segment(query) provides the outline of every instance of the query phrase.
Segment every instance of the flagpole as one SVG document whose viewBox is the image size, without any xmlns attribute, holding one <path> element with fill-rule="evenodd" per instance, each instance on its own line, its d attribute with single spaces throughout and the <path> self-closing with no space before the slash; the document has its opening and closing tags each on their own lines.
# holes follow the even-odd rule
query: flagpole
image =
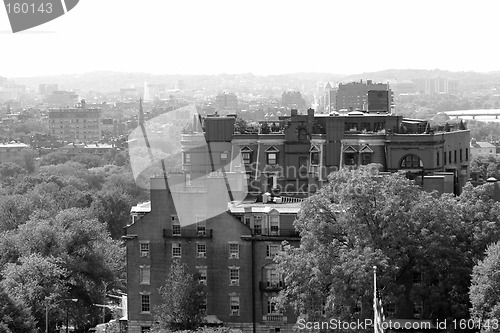
<svg viewBox="0 0 500 333">
<path fill-rule="evenodd" d="M 373 266 L 374 284 L 374 297 L 373 301 L 374 315 L 374 331 L 375 333 L 378 331 L 377 326 L 377 291 L 376 282 L 377 276 L 376 278 L 377 267 L 375 266 Z"/>
</svg>

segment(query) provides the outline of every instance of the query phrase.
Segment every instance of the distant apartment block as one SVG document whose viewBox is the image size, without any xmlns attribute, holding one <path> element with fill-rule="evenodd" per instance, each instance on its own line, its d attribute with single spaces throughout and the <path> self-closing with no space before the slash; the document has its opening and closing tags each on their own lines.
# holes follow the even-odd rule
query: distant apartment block
<svg viewBox="0 0 500 333">
<path fill-rule="evenodd" d="M 78 100 L 78 96 L 76 93 L 68 91 L 57 91 L 57 90 L 52 92 L 52 94 L 46 95 L 44 101 L 44 103 L 48 105 L 49 108 L 58 107 L 72 107 L 76 104 Z"/>
<path fill-rule="evenodd" d="M 458 93 L 459 89 L 459 84 L 458 80 L 450 80 L 452 79 L 437 77 L 439 78 L 426 78 L 416 79 L 412 80 L 416 87 L 417 92 L 424 94 L 453 94 Z"/>
<path fill-rule="evenodd" d="M 324 90 L 324 107 L 325 111 L 330 112 L 336 110 L 336 102 L 337 90 L 333 88 L 331 84 L 327 83 Z"/>
<path fill-rule="evenodd" d="M 238 107 L 238 99 L 236 94 L 223 92 L 224 93 L 221 93 L 216 96 L 215 105 L 218 110 L 232 110 L 236 111 Z"/>
<path fill-rule="evenodd" d="M 60 140 L 74 142 L 74 141 L 89 142 L 93 142 L 101 140 L 102 136 L 101 111 L 99 108 L 87 108 L 84 99 L 80 104 L 73 108 L 67 108 L 49 109 L 49 133 Z"/>
<path fill-rule="evenodd" d="M 139 91 L 135 88 L 124 88 L 120 89 L 120 97 L 122 101 L 125 100 L 134 100 L 138 98 L 139 96 Z"/>
<path fill-rule="evenodd" d="M 359 111 L 378 112 L 391 112 L 390 109 L 393 99 L 393 94 L 388 84 L 380 83 L 373 83 L 371 79 L 364 82 L 362 80 L 359 82 L 353 82 L 345 84 L 339 84 L 336 96 L 336 110 L 340 110 L 344 109 L 350 111 L 361 110 Z"/>
<path fill-rule="evenodd" d="M 58 91 L 58 85 L 56 84 L 40 84 L 39 87 L 39 94 L 44 96 L 47 95 L 51 95 L 56 91 Z"/>
<path fill-rule="evenodd" d="M 488 142 L 486 142 L 476 141 L 475 139 L 471 139 L 470 146 L 470 150 L 472 158 L 473 157 L 497 156 L 497 153 L 496 146 Z"/>
</svg>

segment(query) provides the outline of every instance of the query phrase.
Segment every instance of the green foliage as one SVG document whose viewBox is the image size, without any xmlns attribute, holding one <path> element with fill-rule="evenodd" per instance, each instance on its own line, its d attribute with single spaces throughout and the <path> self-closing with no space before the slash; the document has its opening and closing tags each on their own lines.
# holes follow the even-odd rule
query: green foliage
<svg viewBox="0 0 500 333">
<path fill-rule="evenodd" d="M 190 330 L 196 329 L 201 326 L 204 320 L 205 314 L 201 306 L 205 303 L 206 293 L 203 285 L 199 284 L 195 277 L 187 271 L 187 266 L 178 261 L 174 261 L 170 268 L 169 274 L 164 285 L 159 290 L 163 302 L 154 309 L 155 320 L 159 323 L 157 329 L 167 329 Z"/>
<path fill-rule="evenodd" d="M 331 174 L 329 184 L 304 202 L 295 224 L 301 235 L 300 248 L 286 246 L 284 253 L 277 257 L 280 269 L 284 273 L 286 288 L 280 292 L 279 300 L 282 305 L 290 304 L 297 313 L 309 318 L 332 317 L 348 320 L 353 319 L 354 313 L 350 310 L 358 300 L 363 304 L 361 316 L 369 318 L 373 294 L 372 265 L 379 268 L 379 283 L 384 303 L 395 303 L 397 318 L 413 318 L 413 303 L 424 303 L 423 318 L 436 319 L 467 318 L 469 308 L 467 295 L 474 260 L 482 258 L 485 246 L 500 236 L 500 204 L 492 201 L 487 187 L 465 187 L 462 196 L 457 198 L 447 194 L 440 196 L 425 192 L 404 177 L 402 173 L 379 176 L 374 168 L 361 168 L 353 171 L 344 170 Z M 413 283 L 413 273 L 423 273 L 420 282 Z"/>
<path fill-rule="evenodd" d="M 33 318 L 30 314 L 30 310 L 21 303 L 12 299 L 2 288 L 0 291 L 0 332 L 4 333 L 27 332 L 35 328 L 35 323 Z"/>
<path fill-rule="evenodd" d="M 500 241 L 489 246 L 486 251 L 486 256 L 483 260 L 478 262 L 473 271 L 472 279 L 472 283 L 469 294 L 472 306 L 471 311 L 471 317 L 477 321 L 486 322 L 500 319 Z M 483 328 L 482 332 L 499 332 L 491 326 Z"/>
<path fill-rule="evenodd" d="M 496 179 L 500 179 L 500 157 L 494 156 L 474 156 L 470 162 L 470 166 L 471 174 L 476 174 L 480 176 L 485 180 L 490 177 L 495 177 Z"/>
</svg>

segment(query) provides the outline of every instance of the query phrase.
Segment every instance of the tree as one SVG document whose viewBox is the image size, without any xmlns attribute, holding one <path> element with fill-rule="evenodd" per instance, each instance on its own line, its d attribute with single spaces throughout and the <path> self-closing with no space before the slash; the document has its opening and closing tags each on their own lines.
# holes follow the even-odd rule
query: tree
<svg viewBox="0 0 500 333">
<path fill-rule="evenodd" d="M 159 324 L 160 329 L 169 329 L 192 330 L 201 326 L 204 321 L 205 314 L 202 307 L 206 300 L 206 292 L 203 285 L 198 283 L 193 274 L 188 273 L 186 265 L 176 261 L 171 265 L 169 274 L 164 285 L 158 290 L 164 302 L 154 308 L 155 319 Z"/>
<path fill-rule="evenodd" d="M 32 316 L 29 308 L 27 308 L 21 303 L 15 300 L 9 295 L 0 287 L 0 332 L 4 333 L 21 332 L 28 332 L 35 328 L 35 324 L 33 316 Z"/>
<path fill-rule="evenodd" d="M 500 318 L 500 245 L 500 241 L 489 246 L 486 251 L 486 257 L 474 267 L 469 295 L 472 306 L 471 311 L 471 317 L 477 321 L 481 320 L 482 324 L 491 321 L 491 325 Z M 498 327 L 493 327 L 489 325 L 482 328 L 482 332 L 498 332 Z"/>
<path fill-rule="evenodd" d="M 285 288 L 280 292 L 279 299 L 281 305 L 291 305 L 297 313 L 310 319 L 337 317 L 347 320 L 355 318 L 352 310 L 357 303 L 362 303 L 360 316 L 371 317 L 372 293 L 372 265 L 379 268 L 379 285 L 383 292 L 382 296 L 384 304 L 394 304 L 397 318 L 414 318 L 414 304 L 423 304 L 421 317 L 432 319 L 458 319 L 468 317 L 468 300 L 467 295 L 473 263 L 477 258 L 478 249 L 491 239 L 486 234 L 498 235 L 500 221 L 494 215 L 499 207 L 476 189 L 467 188 L 463 198 L 424 192 L 401 173 L 380 176 L 374 167 L 362 167 L 356 170 L 341 170 L 330 175 L 329 184 L 323 187 L 316 195 L 306 199 L 295 223 L 295 227 L 301 234 L 300 248 L 285 246 L 285 251 L 277 257 L 279 267 L 285 278 Z M 476 204 L 478 196 L 485 198 Z"/>
</svg>

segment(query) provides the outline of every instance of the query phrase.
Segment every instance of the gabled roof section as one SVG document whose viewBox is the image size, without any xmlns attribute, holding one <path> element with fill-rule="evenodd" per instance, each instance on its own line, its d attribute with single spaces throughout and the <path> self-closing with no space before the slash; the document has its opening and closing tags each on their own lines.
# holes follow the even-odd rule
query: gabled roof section
<svg viewBox="0 0 500 333">
<path fill-rule="evenodd" d="M 356 153 L 358 152 L 355 148 L 350 145 L 348 146 L 345 148 L 344 148 L 343 152 L 346 153 Z"/>
<path fill-rule="evenodd" d="M 253 150 L 247 146 L 245 146 L 239 150 L 242 152 L 253 152 Z"/>
<path fill-rule="evenodd" d="M 320 149 L 315 145 L 314 145 L 310 148 L 309 152 L 320 152 Z"/>
<path fill-rule="evenodd" d="M 273 146 L 270 147 L 264 151 L 268 152 L 279 152 L 279 150 Z"/>
<path fill-rule="evenodd" d="M 373 151 L 369 146 L 365 144 L 366 145 L 363 145 L 361 149 L 358 151 L 361 153 L 373 153 Z"/>
</svg>

